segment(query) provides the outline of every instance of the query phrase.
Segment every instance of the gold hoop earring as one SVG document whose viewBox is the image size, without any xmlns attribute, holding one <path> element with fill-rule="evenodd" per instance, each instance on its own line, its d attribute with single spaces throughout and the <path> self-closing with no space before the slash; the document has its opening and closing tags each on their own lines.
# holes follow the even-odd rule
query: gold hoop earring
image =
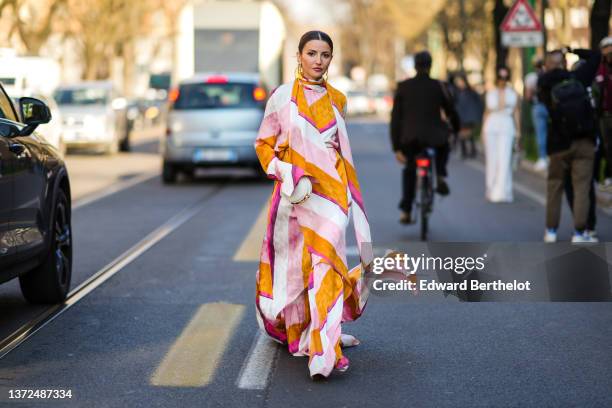
<svg viewBox="0 0 612 408">
<path fill-rule="evenodd" d="M 296 68 L 295 73 L 296 78 L 301 79 L 303 79 L 303 71 L 301 63 L 300 62 Z"/>
</svg>

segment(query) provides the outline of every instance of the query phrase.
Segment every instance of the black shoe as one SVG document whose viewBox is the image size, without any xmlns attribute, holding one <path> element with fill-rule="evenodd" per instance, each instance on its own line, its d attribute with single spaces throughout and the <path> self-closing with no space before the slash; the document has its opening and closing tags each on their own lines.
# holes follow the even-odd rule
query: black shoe
<svg viewBox="0 0 612 408">
<path fill-rule="evenodd" d="M 448 185 L 444 179 L 445 178 L 440 177 L 437 179 L 436 192 L 439 194 L 443 196 L 447 196 L 450 192 Z"/>
</svg>

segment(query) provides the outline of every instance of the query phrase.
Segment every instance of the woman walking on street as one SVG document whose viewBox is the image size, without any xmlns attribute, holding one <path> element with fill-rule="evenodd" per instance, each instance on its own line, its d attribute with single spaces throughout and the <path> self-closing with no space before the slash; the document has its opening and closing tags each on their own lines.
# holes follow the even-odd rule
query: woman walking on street
<svg viewBox="0 0 612 408">
<path fill-rule="evenodd" d="M 479 125 L 483 115 L 483 105 L 480 97 L 477 92 L 472 89 L 464 73 L 460 73 L 452 77 L 452 81 L 455 90 L 454 93 L 455 108 L 460 118 L 461 128 L 458 135 L 461 151 L 461 158 L 475 158 L 477 154 L 474 138 L 474 129 Z"/>
<path fill-rule="evenodd" d="M 486 108 L 483 127 L 483 141 L 485 146 L 486 168 L 486 199 L 492 202 L 513 202 L 512 175 L 512 158 L 514 146 L 518 146 L 520 138 L 519 113 L 519 100 L 518 95 L 509 84 L 510 72 L 506 67 L 499 67 L 496 73 L 496 87 L 486 92 Z"/>
<path fill-rule="evenodd" d="M 367 289 L 362 265 L 369 265 L 372 251 L 366 249 L 371 240 L 360 188 L 353 162 L 345 123 L 346 97 L 326 82 L 325 75 L 332 59 L 333 43 L 328 35 L 319 31 L 309 31 L 302 36 L 298 49 L 298 67 L 295 81 L 280 86 L 270 96 L 255 145 L 256 153 L 267 176 L 275 180 L 268 213 L 268 224 L 262 246 L 256 286 L 256 303 L 259 326 L 273 339 L 288 346 L 289 352 L 296 356 L 309 356 L 308 364 L 311 377 L 328 376 L 334 369 L 341 372 L 348 370 L 349 362 L 340 349 L 359 344 L 358 340 L 341 332 L 341 322 L 356 320 L 362 314 L 367 298 Z M 345 234 L 351 212 L 362 264 L 351 269 L 347 268 Z"/>
</svg>

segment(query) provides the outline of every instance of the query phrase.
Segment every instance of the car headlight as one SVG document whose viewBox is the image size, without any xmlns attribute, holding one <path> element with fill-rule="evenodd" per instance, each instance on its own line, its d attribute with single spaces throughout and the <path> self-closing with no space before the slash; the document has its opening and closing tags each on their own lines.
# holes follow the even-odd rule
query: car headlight
<svg viewBox="0 0 612 408">
<path fill-rule="evenodd" d="M 183 128 L 183 123 L 176 121 L 177 122 L 173 122 L 170 127 L 172 130 L 172 132 L 177 133 L 182 132 L 184 127 Z"/>
</svg>

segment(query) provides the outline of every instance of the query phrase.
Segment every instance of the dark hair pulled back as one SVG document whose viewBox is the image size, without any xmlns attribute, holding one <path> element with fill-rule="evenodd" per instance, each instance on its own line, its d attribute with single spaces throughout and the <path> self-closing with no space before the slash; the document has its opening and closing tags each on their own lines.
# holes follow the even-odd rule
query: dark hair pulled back
<svg viewBox="0 0 612 408">
<path fill-rule="evenodd" d="M 511 70 L 506 66 L 502 65 L 497 67 L 496 72 L 496 81 L 503 80 L 505 80 L 510 81 L 511 77 Z M 506 76 L 502 75 L 502 71 L 506 71 Z"/>
<path fill-rule="evenodd" d="M 301 54 L 306 44 L 307 43 L 312 40 L 318 40 L 325 41 L 330 47 L 333 52 L 333 43 L 330 36 L 324 32 L 315 30 L 313 31 L 309 31 L 303 34 L 299 42 L 298 49 Z"/>
</svg>

